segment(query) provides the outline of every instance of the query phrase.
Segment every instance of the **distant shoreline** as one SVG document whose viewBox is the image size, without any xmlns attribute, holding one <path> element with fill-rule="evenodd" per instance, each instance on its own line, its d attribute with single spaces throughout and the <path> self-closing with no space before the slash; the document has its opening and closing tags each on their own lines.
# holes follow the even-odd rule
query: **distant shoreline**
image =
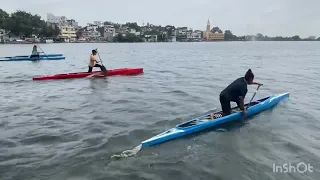
<svg viewBox="0 0 320 180">
<path fill-rule="evenodd" d="M 166 42 L 118 42 L 100 41 L 88 41 L 82 42 L 84 41 L 68 42 L 55 42 L 51 43 L 39 42 L 5 42 L 7 43 L 0 42 L 0 45 L 11 44 L 9 45 L 16 44 L 81 44 L 98 43 L 114 43 L 120 43 L 118 44 L 125 43 L 192 43 L 196 42 L 196 43 L 200 42 L 201 43 L 220 42 L 319 42 L 319 40 L 279 40 L 281 41 L 273 40 L 266 40 L 262 41 L 256 40 L 257 41 L 245 40 L 226 41 L 220 40 L 222 41 L 184 41 Z"/>
</svg>

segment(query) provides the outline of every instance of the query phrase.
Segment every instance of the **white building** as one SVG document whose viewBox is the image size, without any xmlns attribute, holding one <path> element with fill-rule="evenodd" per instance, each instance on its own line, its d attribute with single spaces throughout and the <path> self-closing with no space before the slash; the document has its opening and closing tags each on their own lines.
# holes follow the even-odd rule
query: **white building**
<svg viewBox="0 0 320 180">
<path fill-rule="evenodd" d="M 59 24 L 67 22 L 67 18 L 64 16 L 55 16 L 54 14 L 50 13 L 48 13 L 47 16 L 47 22 L 55 24 Z"/>
<path fill-rule="evenodd" d="M 140 36 L 141 34 L 141 32 L 135 32 L 136 37 L 137 36 Z"/>
<path fill-rule="evenodd" d="M 60 26 L 60 33 L 58 37 L 64 41 L 65 42 L 70 42 L 75 41 L 77 36 L 76 35 L 76 31 L 74 27 L 70 26 Z"/>
<path fill-rule="evenodd" d="M 103 27 L 104 25 L 105 24 L 101 21 L 94 21 L 94 23 L 93 24 L 99 27 Z"/>
<path fill-rule="evenodd" d="M 77 22 L 73 19 L 69 19 L 71 20 L 67 20 L 66 24 L 67 23 L 66 25 L 71 26 L 77 29 L 79 26 L 78 27 L 78 22 Z"/>
<path fill-rule="evenodd" d="M 170 42 L 176 42 L 176 36 L 172 35 L 174 36 L 170 36 L 169 41 Z"/>
<path fill-rule="evenodd" d="M 197 39 L 201 39 L 202 35 L 202 31 L 198 30 L 195 30 L 192 34 L 192 38 Z"/>
<path fill-rule="evenodd" d="M 317 39 L 316 38 L 316 36 L 309 36 L 308 39 L 313 40 Z"/>
<path fill-rule="evenodd" d="M 179 36 L 186 36 L 188 31 L 188 28 L 186 27 L 180 27 L 176 29 L 176 35 Z"/>
<path fill-rule="evenodd" d="M 114 36 L 115 38 L 116 32 L 116 31 L 113 25 L 104 25 L 104 39 L 108 41 L 113 41 Z"/>
<path fill-rule="evenodd" d="M 192 30 L 188 30 L 186 33 L 188 39 L 192 39 L 193 37 L 193 31 Z"/>
<path fill-rule="evenodd" d="M 100 26 L 104 24 L 99 21 L 94 21 L 94 23 L 87 23 L 87 26 L 83 28 L 78 31 L 79 35 L 79 37 L 78 38 L 82 40 L 95 40 L 112 39 L 115 35 L 115 30 L 113 26 L 112 25 L 108 25 L 102 26 Z"/>
<path fill-rule="evenodd" d="M 48 13 L 47 16 L 47 25 L 53 27 L 51 28 L 55 28 L 56 25 L 60 30 L 59 38 L 63 39 L 66 42 L 74 41 L 76 38 L 76 32 L 79 26 L 78 27 L 78 22 L 77 22 L 73 19 L 68 20 L 65 16 L 55 16 L 54 14 L 50 13 Z"/>
<path fill-rule="evenodd" d="M 7 32 L 3 29 L 0 29 L 0 42 L 4 42 L 9 41 L 9 34 L 8 36 L 9 32 Z"/>
<path fill-rule="evenodd" d="M 157 35 L 145 35 L 144 37 L 147 42 L 157 42 Z"/>
<path fill-rule="evenodd" d="M 89 31 L 97 31 L 97 27 L 98 29 L 99 27 L 97 24 L 87 23 L 86 30 Z"/>
<path fill-rule="evenodd" d="M 85 31 L 82 33 L 82 37 L 87 40 L 96 40 L 100 39 L 101 35 L 101 33 L 97 31 Z"/>
</svg>

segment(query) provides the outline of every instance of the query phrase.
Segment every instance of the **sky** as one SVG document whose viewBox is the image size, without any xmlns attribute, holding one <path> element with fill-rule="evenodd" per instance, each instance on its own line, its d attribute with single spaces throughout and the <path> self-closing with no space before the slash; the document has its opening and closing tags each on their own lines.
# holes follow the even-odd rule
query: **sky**
<svg viewBox="0 0 320 180">
<path fill-rule="evenodd" d="M 21 10 L 40 15 L 45 21 L 47 13 L 52 13 L 58 16 L 65 16 L 69 19 L 74 19 L 79 22 L 79 25 L 83 26 L 94 21 L 110 21 L 118 23 L 136 22 L 140 25 L 149 23 L 156 25 L 173 25 L 176 27 L 186 26 L 195 30 L 205 30 L 208 19 L 209 18 L 211 23 L 211 27 L 217 26 L 223 30 L 231 30 L 234 35 L 254 35 L 258 33 L 270 36 L 290 36 L 299 35 L 304 38 L 311 36 L 320 36 L 320 0 L 217 0 L 162 0 L 158 1 L 146 0 L 93 0 L 95 1 L 82 0 L 1 0 L 1 8 L 6 12 L 11 13 L 17 10 Z"/>
</svg>

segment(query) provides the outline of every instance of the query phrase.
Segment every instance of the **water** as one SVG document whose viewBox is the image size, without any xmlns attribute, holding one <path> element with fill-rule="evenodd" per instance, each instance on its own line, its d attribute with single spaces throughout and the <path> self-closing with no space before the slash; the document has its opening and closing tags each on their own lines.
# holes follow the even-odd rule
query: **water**
<svg viewBox="0 0 320 180">
<path fill-rule="evenodd" d="M 320 114 L 319 91 L 320 45 L 316 42 L 220 42 L 216 43 L 159 43 L 137 44 L 48 44 L 39 46 L 47 53 L 63 53 L 67 60 L 57 61 L 23 62 L 0 62 L 0 180 L 37 179 L 56 180 L 145 179 L 216 179 L 241 180 L 304 179 L 317 180 L 320 174 L 320 129 L 319 120 Z M 243 75 L 249 67 L 255 75 L 255 80 L 264 84 L 256 94 L 255 99 L 278 93 L 290 92 L 290 98 L 271 110 L 264 112 L 242 125 L 236 123 L 228 125 L 221 130 L 214 130 L 175 140 L 153 147 L 141 150 L 135 155 L 124 158 L 110 158 L 137 147 L 143 141 L 184 121 L 220 107 L 218 95 L 222 89 L 235 79 Z M 108 69 L 127 67 L 144 67 L 144 74 L 136 76 L 115 76 L 104 79 L 80 79 L 45 81 L 32 81 L 32 76 L 72 72 L 86 71 L 90 53 L 93 48 L 98 48 L 104 64 Z M 273 165 L 294 164 L 300 162 L 309 163 L 314 167 L 313 172 L 299 173 L 273 173 Z M 26 55 L 31 53 L 32 45 L 0 45 L 0 56 Z M 249 86 L 246 102 L 250 100 L 257 86 Z"/>
</svg>

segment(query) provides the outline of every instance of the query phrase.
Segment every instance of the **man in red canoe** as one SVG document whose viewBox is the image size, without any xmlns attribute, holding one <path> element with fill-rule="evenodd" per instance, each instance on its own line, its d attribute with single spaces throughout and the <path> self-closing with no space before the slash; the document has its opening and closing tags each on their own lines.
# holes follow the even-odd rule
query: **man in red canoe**
<svg viewBox="0 0 320 180">
<path fill-rule="evenodd" d="M 253 82 L 254 76 L 250 68 L 246 73 L 244 77 L 241 77 L 237 79 L 233 82 L 220 93 L 220 101 L 223 112 L 223 116 L 225 116 L 231 114 L 231 107 L 230 102 L 236 102 L 238 106 L 242 111 L 244 116 L 246 113 L 246 108 L 244 108 L 244 100 L 247 93 L 247 87 L 248 83 L 250 85 L 255 84 L 260 86 L 264 84 Z"/>
<path fill-rule="evenodd" d="M 90 59 L 88 72 L 92 72 L 93 67 L 100 67 L 101 71 L 103 72 L 105 76 L 107 76 L 107 72 L 106 68 L 102 65 L 96 63 L 99 63 L 96 59 L 97 50 L 92 50 L 92 54 L 90 55 Z"/>
</svg>

